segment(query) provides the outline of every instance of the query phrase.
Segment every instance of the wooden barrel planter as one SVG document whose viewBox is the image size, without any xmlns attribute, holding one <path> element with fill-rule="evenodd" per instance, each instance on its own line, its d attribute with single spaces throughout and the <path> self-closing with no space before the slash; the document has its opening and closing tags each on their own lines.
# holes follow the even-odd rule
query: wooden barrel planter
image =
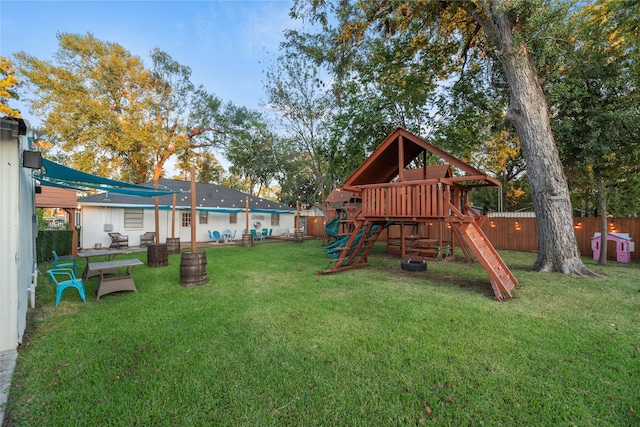
<svg viewBox="0 0 640 427">
<path fill-rule="evenodd" d="M 180 253 L 180 248 L 181 250 L 180 243 L 180 238 L 167 238 L 166 241 L 167 246 L 169 255 L 170 254 L 176 254 Z"/>
<path fill-rule="evenodd" d="M 181 257 L 180 270 L 180 275 L 181 285 L 187 287 L 201 285 L 207 282 L 207 264 L 206 253 L 203 251 L 198 251 L 194 252 L 183 252 Z"/>
<path fill-rule="evenodd" d="M 293 241 L 295 243 L 303 243 L 304 240 L 303 233 L 302 231 L 296 231 L 294 232 Z"/>
<path fill-rule="evenodd" d="M 168 252 L 166 244 L 152 244 L 147 247 L 147 251 L 148 267 L 162 267 L 168 265 Z"/>
<path fill-rule="evenodd" d="M 253 238 L 251 234 L 243 234 L 242 237 L 242 246 L 245 247 L 252 247 L 253 245 Z"/>
</svg>

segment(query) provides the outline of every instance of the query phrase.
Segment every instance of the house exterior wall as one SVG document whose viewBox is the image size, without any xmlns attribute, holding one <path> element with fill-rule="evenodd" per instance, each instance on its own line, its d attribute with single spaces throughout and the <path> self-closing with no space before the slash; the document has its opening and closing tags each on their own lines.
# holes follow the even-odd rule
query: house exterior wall
<svg viewBox="0 0 640 427">
<path fill-rule="evenodd" d="M 117 232 L 129 236 L 129 246 L 140 246 L 140 236 L 146 232 L 155 231 L 155 209 L 143 209 L 143 226 L 139 228 L 125 228 L 124 219 L 125 208 L 101 206 L 92 206 L 83 204 L 81 219 L 81 249 L 95 248 L 97 243 L 103 247 L 109 247 L 111 241 L 104 226 L 112 226 L 110 231 Z M 226 213 L 208 212 L 208 224 L 199 224 L 199 216 L 196 217 L 196 242 L 210 241 L 208 230 L 221 232 L 227 229 L 231 230 L 232 234 L 236 230 L 236 239 L 240 239 L 246 227 L 246 216 L 243 212 L 236 214 L 237 224 L 230 223 L 230 215 Z M 274 235 L 280 234 L 281 230 L 285 230 L 294 226 L 294 214 L 280 214 L 279 226 L 271 226 L 271 214 L 249 212 L 249 228 L 255 228 L 256 222 L 260 223 L 259 229 L 264 228 L 272 228 Z M 159 242 L 164 243 L 167 237 L 172 237 L 172 210 L 159 210 Z M 175 217 L 175 237 L 180 238 L 181 243 L 191 243 L 191 226 L 182 227 L 182 213 L 190 210 L 176 210 Z"/>
<path fill-rule="evenodd" d="M 10 128 L 15 122 L 0 118 L 0 190 L 2 202 L 0 206 L 0 264 L 0 344 L 0 351 L 16 349 L 21 340 L 25 329 L 29 295 L 35 266 L 35 234 L 38 227 L 34 227 L 35 213 L 33 170 L 22 167 L 22 151 L 30 149 L 27 136 L 16 136 Z"/>
</svg>

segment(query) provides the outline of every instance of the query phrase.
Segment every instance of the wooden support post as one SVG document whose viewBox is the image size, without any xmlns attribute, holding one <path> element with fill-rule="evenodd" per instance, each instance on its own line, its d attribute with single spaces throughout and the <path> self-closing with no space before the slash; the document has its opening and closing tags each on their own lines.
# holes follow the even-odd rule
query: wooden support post
<svg viewBox="0 0 640 427">
<path fill-rule="evenodd" d="M 245 217 L 246 222 L 246 226 L 245 230 L 246 234 L 249 234 L 250 233 L 249 228 L 249 200 L 248 196 L 246 196 L 245 205 L 245 213 L 246 213 Z"/>
<path fill-rule="evenodd" d="M 196 191 L 195 170 L 195 166 L 191 166 L 191 252 L 196 252 Z"/>
<path fill-rule="evenodd" d="M 155 244 L 159 244 L 159 203 L 158 196 L 154 196 L 155 212 Z M 157 191 L 158 188 L 158 181 L 157 177 L 154 181 L 154 186 Z"/>
<path fill-rule="evenodd" d="M 176 204 L 176 193 L 174 193 L 173 196 L 172 218 L 172 228 L 171 235 L 172 233 L 172 238 L 175 238 L 175 224 Z"/>
<path fill-rule="evenodd" d="M 405 180 L 404 175 L 404 139 L 402 135 L 401 134 L 398 138 L 398 160 L 399 176 L 398 180 L 401 182 Z"/>
<path fill-rule="evenodd" d="M 78 232 L 76 228 L 75 219 L 75 215 L 76 209 L 68 209 L 67 211 L 69 215 L 68 229 L 72 230 L 72 240 L 71 255 L 75 257 L 78 252 Z"/>
</svg>

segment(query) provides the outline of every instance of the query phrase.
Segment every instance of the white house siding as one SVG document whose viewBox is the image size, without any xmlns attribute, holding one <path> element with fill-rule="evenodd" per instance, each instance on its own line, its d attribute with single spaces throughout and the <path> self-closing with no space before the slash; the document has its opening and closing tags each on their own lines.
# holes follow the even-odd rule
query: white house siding
<svg viewBox="0 0 640 427">
<path fill-rule="evenodd" d="M 104 226 L 112 225 L 112 231 L 129 236 L 129 246 L 140 246 L 140 235 L 148 231 L 155 231 L 155 209 L 144 209 L 143 228 L 124 228 L 124 211 L 129 208 L 97 206 L 81 203 L 81 236 L 80 240 L 81 248 L 86 249 L 95 248 L 97 243 L 103 247 L 109 247 L 111 241 Z M 210 241 L 208 230 L 221 232 L 228 229 L 236 233 L 236 240 L 240 240 L 246 224 L 246 215 L 242 212 L 237 214 L 237 223 L 232 225 L 229 221 L 230 217 L 229 213 L 208 212 L 208 224 L 199 224 L 199 216 L 196 214 L 196 242 L 203 242 Z M 257 219 L 261 224 L 261 228 L 272 228 L 275 236 L 282 231 L 294 227 L 294 214 L 281 214 L 279 226 L 271 226 L 271 214 L 249 212 L 249 227 L 253 228 Z M 172 229 L 171 225 L 172 215 L 172 210 L 159 210 L 159 242 L 164 243 L 167 237 L 172 237 Z M 175 217 L 175 237 L 180 238 L 181 243 L 191 243 L 191 227 L 182 227 L 182 213 L 186 210 L 176 210 Z"/>
<path fill-rule="evenodd" d="M 29 290 L 31 286 L 35 262 L 34 230 L 33 221 L 35 213 L 34 185 L 31 169 L 22 168 L 22 151 L 30 147 L 26 136 L 15 137 L 10 130 L 4 128 L 12 123 L 3 119 L 0 140 L 0 211 L 0 262 L 0 331 L 0 351 L 15 350 L 22 339 L 26 324 Z"/>
</svg>

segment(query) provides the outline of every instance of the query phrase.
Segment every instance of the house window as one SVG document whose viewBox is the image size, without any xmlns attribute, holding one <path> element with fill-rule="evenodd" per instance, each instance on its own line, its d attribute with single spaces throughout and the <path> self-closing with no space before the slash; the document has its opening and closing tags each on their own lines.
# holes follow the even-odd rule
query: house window
<svg viewBox="0 0 640 427">
<path fill-rule="evenodd" d="M 199 211 L 199 224 L 208 224 L 208 212 L 206 211 Z"/>
<path fill-rule="evenodd" d="M 280 224 L 280 220 L 279 222 L 280 216 L 279 214 L 272 214 L 271 217 L 271 226 L 279 226 Z"/>
<path fill-rule="evenodd" d="M 143 223 L 144 213 L 143 209 L 124 209 L 124 229 L 143 229 Z"/>
<path fill-rule="evenodd" d="M 229 216 L 229 223 L 232 224 L 237 224 L 237 213 L 230 213 Z"/>
<path fill-rule="evenodd" d="M 182 217 L 181 219 L 182 227 L 190 227 L 191 225 L 191 212 L 182 212 Z"/>
</svg>

